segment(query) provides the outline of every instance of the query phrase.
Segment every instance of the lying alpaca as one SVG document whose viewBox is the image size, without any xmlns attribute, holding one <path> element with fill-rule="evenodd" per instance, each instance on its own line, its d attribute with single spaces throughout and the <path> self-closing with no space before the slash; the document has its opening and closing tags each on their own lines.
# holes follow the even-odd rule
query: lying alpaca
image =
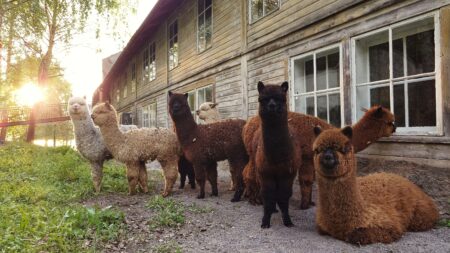
<svg viewBox="0 0 450 253">
<path fill-rule="evenodd" d="M 380 242 L 389 243 L 399 239 L 405 231 L 424 231 L 432 228 L 436 222 L 439 216 L 437 208 L 432 199 L 425 194 L 421 189 L 408 180 L 398 175 L 386 173 L 377 173 L 362 177 L 356 177 L 356 162 L 352 142 L 352 127 L 347 127 L 342 130 L 334 129 L 322 131 L 318 126 L 314 130 L 317 137 L 313 146 L 314 154 L 314 163 L 318 185 L 319 201 L 316 216 L 317 230 L 322 234 L 328 234 L 338 239 L 357 244 L 367 244 Z"/>
<path fill-rule="evenodd" d="M 95 191 L 100 193 L 103 174 L 103 163 L 113 157 L 105 145 L 99 129 L 95 127 L 90 116 L 89 109 L 85 100 L 85 98 L 77 97 L 71 97 L 68 102 L 68 111 L 73 124 L 76 146 L 81 155 L 88 160 L 91 166 L 91 175 Z M 119 127 L 122 132 L 132 129 L 137 129 L 137 127 L 133 125 L 122 126 L 122 125 Z"/>
<path fill-rule="evenodd" d="M 264 214 L 261 227 L 266 228 L 270 227 L 271 214 L 276 210 L 277 203 L 282 213 L 282 217 L 284 225 L 289 227 L 293 225 L 288 212 L 289 206 L 289 200 L 292 195 L 292 186 L 297 171 L 301 164 L 300 136 L 294 130 L 288 126 L 286 95 L 288 90 L 288 82 L 282 83 L 281 87 L 276 85 L 269 85 L 265 86 L 262 82 L 258 82 L 259 99 L 259 115 L 261 119 L 261 124 L 253 136 L 252 145 L 253 152 L 250 155 L 250 159 L 254 165 L 257 174 L 256 178 L 259 183 L 264 206 Z"/>
<path fill-rule="evenodd" d="M 300 208 L 305 209 L 314 204 L 312 201 L 312 187 L 314 179 L 314 170 L 312 144 L 314 140 L 314 135 L 313 130 L 314 126 L 319 126 L 325 129 L 335 128 L 321 119 L 308 115 L 292 112 L 288 112 L 288 118 L 289 126 L 294 128 L 299 133 L 302 150 L 302 165 L 298 172 L 298 177 L 301 193 L 301 203 Z M 354 137 L 352 142 L 355 147 L 355 153 L 367 148 L 372 143 L 382 137 L 388 137 L 395 131 L 394 116 L 390 111 L 380 106 L 375 106 L 365 112 L 367 113 L 354 125 Z M 244 171 L 244 181 L 246 186 L 245 195 L 251 204 L 261 204 L 258 182 L 255 180 L 256 176 L 253 164 L 250 162 L 246 167 Z M 250 119 L 245 126 L 242 136 L 248 153 L 252 153 L 251 140 L 260 122 L 260 117 L 257 116 Z"/>
<path fill-rule="evenodd" d="M 138 184 L 144 193 L 148 193 L 147 178 L 147 171 L 145 166 L 146 160 L 158 160 L 162 167 L 165 180 L 165 187 L 162 194 L 164 197 L 169 195 L 176 180 L 178 175 L 177 166 L 178 159 L 181 154 L 181 150 L 174 133 L 170 129 L 156 128 L 143 128 L 123 133 L 118 129 L 117 115 L 114 107 L 107 102 L 96 105 L 93 110 L 92 117 L 95 124 L 99 126 L 106 145 L 116 159 L 126 165 L 127 169 L 127 175 L 129 186 L 129 194 L 132 195 L 136 193 L 136 187 Z"/>
<path fill-rule="evenodd" d="M 197 198 L 204 198 L 205 194 L 205 182 L 207 178 L 211 185 L 212 189 L 212 195 L 218 196 L 217 181 L 217 161 L 228 160 L 231 169 L 236 172 L 234 174 L 236 185 L 236 189 L 232 201 L 239 201 L 243 192 L 243 186 L 242 171 L 245 165 L 248 161 L 248 157 L 241 138 L 239 138 L 245 121 L 241 120 L 229 120 L 203 125 L 197 125 L 190 110 L 187 100 L 187 94 L 176 94 L 169 91 L 169 112 L 174 123 L 178 139 L 180 142 L 184 155 L 194 166 L 196 180 L 200 187 L 200 192 Z"/>
<path fill-rule="evenodd" d="M 218 103 L 206 102 L 200 105 L 198 110 L 196 112 L 197 116 L 203 121 L 207 124 L 214 123 L 220 120 L 220 115 L 218 111 L 216 105 L 217 107 Z"/>
</svg>

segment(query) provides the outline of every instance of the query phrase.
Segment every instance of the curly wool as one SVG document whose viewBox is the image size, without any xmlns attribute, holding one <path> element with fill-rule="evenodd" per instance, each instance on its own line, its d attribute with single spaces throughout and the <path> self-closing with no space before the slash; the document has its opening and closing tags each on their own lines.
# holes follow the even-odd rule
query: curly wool
<svg viewBox="0 0 450 253">
<path fill-rule="evenodd" d="M 315 151 L 314 162 L 318 184 L 319 200 L 316 217 L 316 222 L 319 233 L 330 235 L 341 240 L 356 244 L 367 244 L 380 242 L 385 243 L 390 243 L 399 239 L 407 231 L 424 231 L 432 228 L 438 219 L 439 215 L 437 208 L 433 200 L 414 184 L 408 180 L 398 175 L 387 173 L 377 173 L 362 177 L 356 177 L 357 169 L 353 146 L 347 153 L 337 150 L 343 150 L 344 146 L 349 145 L 349 139 L 338 129 L 331 129 L 323 132 L 317 137 L 313 147 Z M 322 153 L 328 149 L 334 150 L 337 158 L 337 165 L 333 172 L 328 169 L 322 169 L 321 159 Z"/>
<path fill-rule="evenodd" d="M 162 196 L 169 195 L 176 180 L 178 175 L 177 164 L 178 159 L 181 154 L 181 148 L 173 131 L 165 128 L 146 128 L 136 129 L 123 133 L 118 129 L 117 115 L 115 109 L 110 105 L 105 102 L 94 107 L 92 116 L 95 124 L 99 126 L 106 145 L 113 155 L 117 160 L 126 164 L 127 168 L 127 174 L 129 181 L 129 193 L 134 194 L 138 180 L 141 187 L 146 193 L 147 189 L 147 174 L 145 166 L 145 162 L 149 160 L 151 161 L 156 160 L 161 164 L 165 178 L 165 188 Z"/>
<path fill-rule="evenodd" d="M 91 175 L 96 192 L 100 192 L 101 188 L 101 183 L 103 175 L 103 162 L 112 158 L 111 152 L 107 149 L 102 136 L 98 127 L 95 126 L 90 116 L 89 108 L 84 98 L 78 97 L 73 97 L 68 100 L 68 110 L 73 126 L 75 138 L 76 146 L 79 153 L 90 162 L 91 168 Z M 127 131 L 131 129 L 137 129 L 136 125 L 130 125 L 126 126 L 120 125 L 120 131 Z"/>
</svg>

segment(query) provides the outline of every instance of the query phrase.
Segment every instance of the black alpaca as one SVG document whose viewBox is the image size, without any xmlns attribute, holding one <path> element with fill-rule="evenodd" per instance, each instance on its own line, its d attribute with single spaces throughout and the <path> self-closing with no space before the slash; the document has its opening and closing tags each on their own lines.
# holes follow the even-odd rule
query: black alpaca
<svg viewBox="0 0 450 253">
<path fill-rule="evenodd" d="M 277 85 L 269 85 L 265 86 L 262 82 L 258 82 L 259 102 L 259 115 L 261 118 L 261 124 L 254 136 L 253 143 L 254 157 L 249 158 L 254 160 L 256 168 L 258 179 L 261 183 L 261 195 L 263 200 L 264 210 L 261 227 L 266 228 L 270 228 L 270 221 L 272 213 L 276 211 L 276 204 L 280 208 L 284 225 L 288 227 L 294 226 L 289 215 L 289 200 L 292 195 L 292 186 L 297 170 L 301 164 L 301 157 L 300 146 L 294 132 L 289 129 L 288 125 L 286 95 L 287 97 L 288 86 L 287 82 L 282 83 L 281 87 Z"/>
<path fill-rule="evenodd" d="M 194 169 L 191 163 L 183 156 L 181 156 L 178 162 L 178 170 L 180 174 L 180 184 L 179 189 L 184 189 L 185 184 L 186 180 L 186 177 L 188 177 L 189 181 L 190 186 L 191 184 L 191 189 L 195 189 L 196 184 L 195 183 L 195 176 Z"/>
</svg>

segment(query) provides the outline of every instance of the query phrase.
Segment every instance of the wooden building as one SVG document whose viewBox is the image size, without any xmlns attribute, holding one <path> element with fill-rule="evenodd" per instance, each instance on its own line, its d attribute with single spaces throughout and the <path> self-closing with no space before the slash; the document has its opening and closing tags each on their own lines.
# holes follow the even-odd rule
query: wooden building
<svg viewBox="0 0 450 253">
<path fill-rule="evenodd" d="M 366 155 L 402 158 L 406 157 L 427 163 L 446 164 L 450 158 L 450 43 L 450 0 L 231 0 L 227 1 L 209 0 L 160 0 L 130 40 L 95 94 L 93 102 L 109 99 L 122 115 L 124 120 L 142 126 L 169 127 L 171 123 L 167 108 L 167 94 L 169 90 L 188 93 L 192 110 L 205 101 L 217 101 L 222 118 L 247 118 L 258 113 L 256 82 L 277 83 L 288 80 L 290 84 L 290 110 L 319 116 L 337 126 L 342 126 L 355 123 L 364 113 L 360 110 L 380 103 L 395 112 L 398 131 L 393 137 L 381 140 L 362 153 Z"/>
</svg>

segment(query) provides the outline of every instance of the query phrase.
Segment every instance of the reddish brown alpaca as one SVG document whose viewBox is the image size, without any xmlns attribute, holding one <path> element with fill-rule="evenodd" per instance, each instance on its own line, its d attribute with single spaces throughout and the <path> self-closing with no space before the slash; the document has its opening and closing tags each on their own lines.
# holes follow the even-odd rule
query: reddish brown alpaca
<svg viewBox="0 0 450 253">
<path fill-rule="evenodd" d="M 292 112 L 288 112 L 288 118 L 289 126 L 293 128 L 299 133 L 302 152 L 302 163 L 301 167 L 298 171 L 298 176 L 301 192 L 301 209 L 306 209 L 313 204 L 311 197 L 314 178 L 314 171 L 312 145 L 314 138 L 314 134 L 313 130 L 315 126 L 319 126 L 323 129 L 335 128 L 333 126 L 318 118 L 308 115 Z M 372 143 L 382 137 L 388 137 L 395 131 L 394 116 L 390 111 L 380 106 L 375 106 L 367 110 L 364 115 L 354 126 L 354 137 L 352 142 L 355 148 L 356 153 L 366 148 Z M 256 175 L 253 163 L 250 161 L 246 166 L 243 173 L 246 188 L 245 195 L 251 204 L 261 204 L 258 182 L 256 180 Z M 260 122 L 260 117 L 256 116 L 247 121 L 242 134 L 245 146 L 249 155 L 253 152 L 252 148 L 251 141 Z"/>
<path fill-rule="evenodd" d="M 226 120 L 214 123 L 203 125 L 197 125 L 190 110 L 187 99 L 187 94 L 178 94 L 169 92 L 169 112 L 174 123 L 177 136 L 186 159 L 193 164 L 196 180 L 201 189 L 198 198 L 205 198 L 205 182 L 207 178 L 211 185 L 212 189 L 212 195 L 218 196 L 217 181 L 217 161 L 228 160 L 230 167 L 230 171 L 235 172 L 233 175 L 236 186 L 235 193 L 232 201 L 239 201 L 242 195 L 244 187 L 243 184 L 242 172 L 245 165 L 248 161 L 248 157 L 242 140 L 240 137 L 245 121 L 243 120 Z"/>
<path fill-rule="evenodd" d="M 315 153 L 314 160 L 319 196 L 316 218 L 317 230 L 322 234 L 328 234 L 338 239 L 356 244 L 367 244 L 380 242 L 389 243 L 399 239 L 405 231 L 424 231 L 432 228 L 436 222 L 439 216 L 437 208 L 432 199 L 410 181 L 398 175 L 386 173 L 377 173 L 362 177 L 356 177 L 356 161 L 351 140 L 352 136 L 352 127 L 347 127 L 342 130 L 338 129 L 331 129 L 323 131 L 318 127 L 314 130 L 318 136 L 313 147 Z"/>
<path fill-rule="evenodd" d="M 260 125 L 253 136 L 252 145 L 252 149 L 254 152 L 250 154 L 250 159 L 255 166 L 256 172 L 256 178 L 260 186 L 260 190 L 264 206 L 264 214 L 261 227 L 266 228 L 270 227 L 271 214 L 276 210 L 276 204 L 280 208 L 284 225 L 289 227 L 293 225 L 288 212 L 289 206 L 289 200 L 292 195 L 292 186 L 297 170 L 301 164 L 301 153 L 299 139 L 296 132 L 288 127 L 286 96 L 288 88 L 288 83 L 284 82 L 281 86 L 275 85 L 269 85 L 265 86 L 262 82 L 258 82 L 259 102 L 259 114 L 262 120 Z"/>
</svg>

